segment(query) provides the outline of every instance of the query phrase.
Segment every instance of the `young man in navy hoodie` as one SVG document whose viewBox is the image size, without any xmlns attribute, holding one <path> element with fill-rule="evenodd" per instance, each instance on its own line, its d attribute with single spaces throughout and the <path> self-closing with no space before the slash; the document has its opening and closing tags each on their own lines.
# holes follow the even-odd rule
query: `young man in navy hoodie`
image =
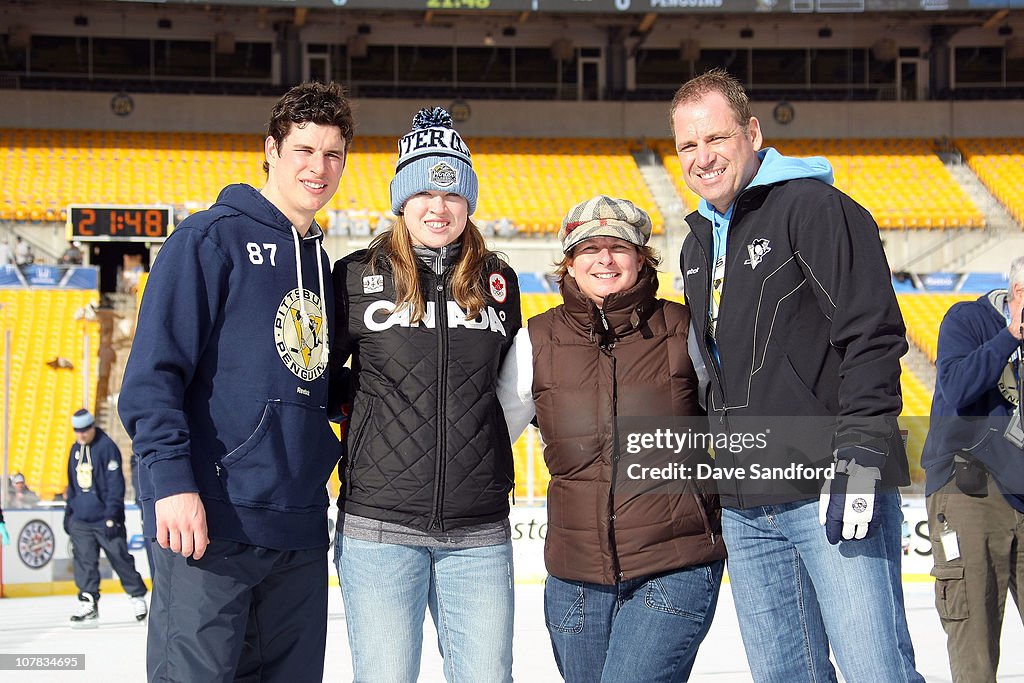
<svg viewBox="0 0 1024 683">
<path fill-rule="evenodd" d="M 120 396 L 119 411 L 140 461 L 139 484 L 146 534 L 157 541 L 147 660 L 149 681 L 231 681 L 236 679 L 321 681 L 326 637 L 327 579 L 327 481 L 340 456 L 340 446 L 327 421 L 328 352 L 334 307 L 328 260 L 314 216 L 337 191 L 353 136 L 352 111 L 340 85 L 308 83 L 290 89 L 274 106 L 264 144 L 266 183 L 260 191 L 245 184 L 228 185 L 209 210 L 192 215 L 179 225 L 161 248 L 150 275 Z"/>
<path fill-rule="evenodd" d="M 727 478 L 716 481 L 723 509 L 722 529 L 729 555 L 729 572 L 742 636 L 755 682 L 835 681 L 830 648 L 847 682 L 916 683 L 924 679 L 917 673 L 904 610 L 900 568 L 902 511 L 896 486 L 909 483 L 907 460 L 895 420 L 901 410 L 899 358 L 907 351 L 904 328 L 876 225 L 868 212 L 833 186 L 831 165 L 824 158 L 794 159 L 762 146 L 762 131 L 739 81 L 715 69 L 684 84 L 675 94 L 669 114 L 686 185 L 702 198 L 698 210 L 686 217 L 691 230 L 682 247 L 681 264 L 700 353 L 709 376 L 706 406 L 712 430 L 734 442 L 761 434 L 765 446 L 716 450 L 716 463 Z M 760 476 L 767 465 L 780 473 L 766 482 Z"/>
<path fill-rule="evenodd" d="M 936 605 L 947 639 L 947 647 L 954 683 L 996 681 L 1000 650 L 1000 637 L 1008 587 L 1017 605 L 1019 615 L 1024 615 L 1024 601 L 1019 592 L 1024 579 L 1024 443 L 1019 429 L 1020 419 L 1022 312 L 1024 305 L 1024 256 L 1011 262 L 1008 289 L 996 289 L 972 301 L 957 303 L 945 315 L 938 333 L 936 372 L 929 433 L 921 456 L 926 475 L 926 500 L 934 566 Z"/>
</svg>

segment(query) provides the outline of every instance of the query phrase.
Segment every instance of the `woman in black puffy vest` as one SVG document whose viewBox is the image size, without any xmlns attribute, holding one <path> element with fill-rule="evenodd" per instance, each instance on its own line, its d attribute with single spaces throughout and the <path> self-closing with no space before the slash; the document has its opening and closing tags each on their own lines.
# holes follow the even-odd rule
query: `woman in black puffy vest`
<svg viewBox="0 0 1024 683">
<path fill-rule="evenodd" d="M 331 363 L 342 364 L 351 358 L 351 417 L 347 428 L 336 554 L 356 681 L 415 682 L 421 658 L 423 619 L 428 608 L 435 623 L 448 681 L 511 682 L 513 594 L 508 496 L 514 483 L 511 443 L 495 390 L 500 367 L 522 322 L 516 273 L 486 248 L 480 232 L 469 219 L 476 207 L 477 181 L 468 149 L 440 108 L 417 113 L 412 131 L 401 139 L 391 198 L 396 222 L 364 249 L 336 263 L 333 273 L 339 328 Z"/>
</svg>

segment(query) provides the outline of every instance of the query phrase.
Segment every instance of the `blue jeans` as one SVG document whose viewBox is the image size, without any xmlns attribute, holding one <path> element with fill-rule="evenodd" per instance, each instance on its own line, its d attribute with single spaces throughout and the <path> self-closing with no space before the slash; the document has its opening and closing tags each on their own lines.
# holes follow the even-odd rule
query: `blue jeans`
<svg viewBox="0 0 1024 683">
<path fill-rule="evenodd" d="M 899 493 L 876 495 L 875 505 L 881 506 L 881 528 L 868 538 L 830 545 L 818 520 L 818 499 L 744 509 L 723 508 L 723 535 L 729 552 L 728 569 L 742 637 L 754 681 L 786 683 L 837 681 L 829 656 L 830 645 L 847 683 L 924 683 L 917 670 L 905 615 L 901 571 L 901 527 L 903 518 Z"/>
<path fill-rule="evenodd" d="M 559 671 L 567 683 L 642 681 L 646 683 L 687 681 L 699 647 L 709 630 L 716 608 L 725 562 L 720 561 L 689 567 L 663 574 L 632 579 L 611 586 L 549 577 L 545 583 L 544 606 L 547 626 Z"/>
<path fill-rule="evenodd" d="M 428 608 L 435 624 L 445 675 L 448 682 L 511 683 L 514 600 L 511 541 L 495 546 L 452 549 L 391 544 L 359 540 L 338 535 L 335 558 L 341 585 L 355 682 L 362 683 L 416 683 L 421 659 L 424 615 Z"/>
</svg>

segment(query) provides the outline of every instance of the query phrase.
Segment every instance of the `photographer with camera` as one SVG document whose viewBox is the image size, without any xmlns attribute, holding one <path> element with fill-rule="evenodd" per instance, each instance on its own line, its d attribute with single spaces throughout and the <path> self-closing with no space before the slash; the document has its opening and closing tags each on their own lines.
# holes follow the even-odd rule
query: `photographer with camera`
<svg viewBox="0 0 1024 683">
<path fill-rule="evenodd" d="M 993 290 L 975 301 L 957 303 L 947 312 L 939 329 L 935 384 L 929 432 L 921 458 L 926 474 L 927 513 L 934 560 L 936 606 L 945 632 L 953 680 L 957 683 L 996 681 L 1002 622 L 1008 586 L 1024 586 L 1024 439 L 1020 422 L 1022 311 L 1024 305 L 1024 256 L 1011 262 L 1008 290 Z M 1021 601 L 1014 589 L 1013 597 L 1024 620 Z"/>
</svg>

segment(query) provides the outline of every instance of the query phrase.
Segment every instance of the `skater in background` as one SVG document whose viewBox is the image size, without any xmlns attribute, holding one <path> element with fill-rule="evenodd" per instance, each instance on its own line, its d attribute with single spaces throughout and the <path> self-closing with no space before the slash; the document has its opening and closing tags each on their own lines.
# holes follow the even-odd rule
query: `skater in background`
<svg viewBox="0 0 1024 683">
<path fill-rule="evenodd" d="M 80 409 L 70 418 L 76 439 L 70 450 L 67 467 L 68 481 L 63 527 L 72 540 L 74 577 L 78 593 L 78 606 L 70 618 L 71 627 L 96 627 L 99 615 L 100 584 L 99 551 L 103 550 L 129 598 L 137 620 L 142 621 L 147 617 L 146 586 L 128 549 L 124 513 L 125 483 L 121 453 L 111 438 L 96 425 L 93 415 L 87 409 Z"/>
</svg>

